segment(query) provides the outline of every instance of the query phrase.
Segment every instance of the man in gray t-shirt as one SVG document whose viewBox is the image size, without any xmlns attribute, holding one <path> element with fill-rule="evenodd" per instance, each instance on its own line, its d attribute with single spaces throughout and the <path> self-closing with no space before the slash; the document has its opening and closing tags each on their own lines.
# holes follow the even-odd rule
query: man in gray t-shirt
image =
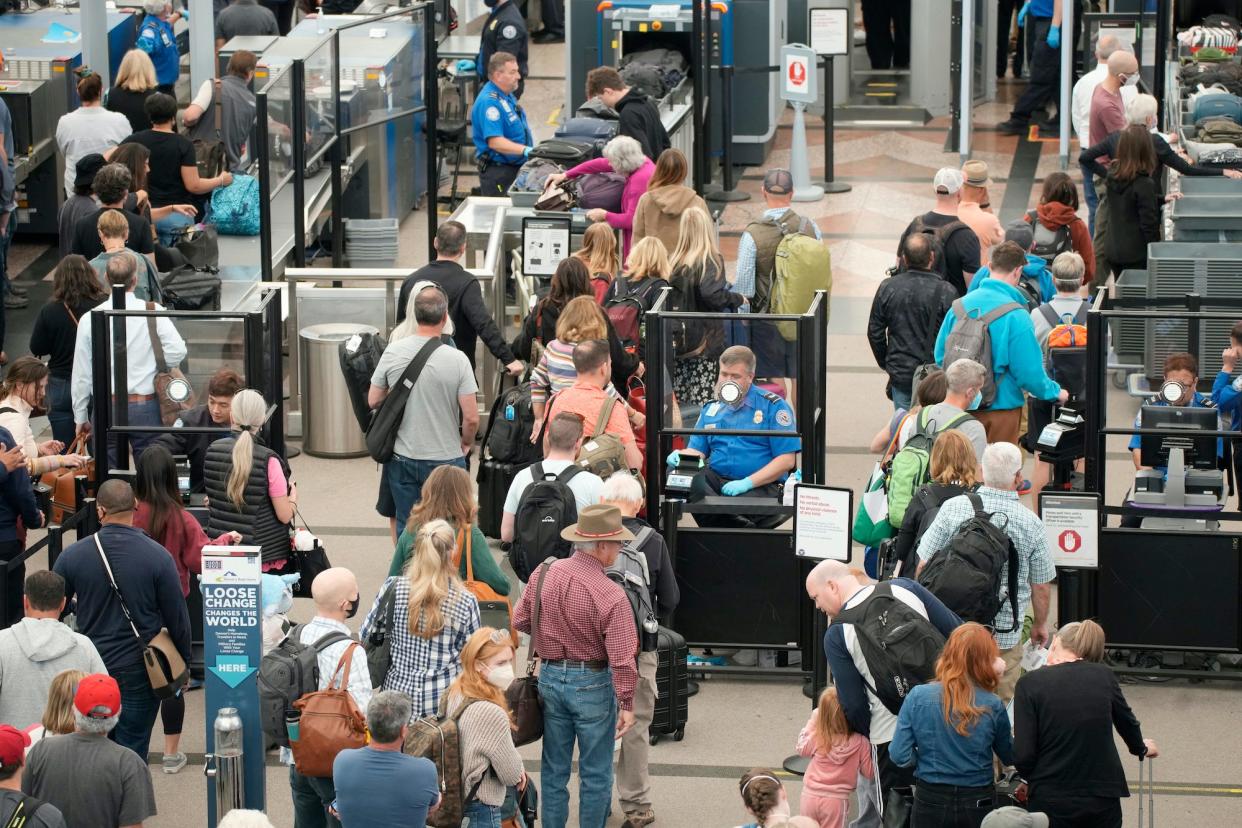
<svg viewBox="0 0 1242 828">
<path fill-rule="evenodd" d="M 35 744 L 28 754 L 22 784 L 23 793 L 47 801 L 60 810 L 66 823 L 74 828 L 116 828 L 139 825 L 157 813 L 150 772 L 145 762 L 133 751 L 109 740 L 107 735 L 116 725 L 120 711 L 120 692 L 116 679 L 96 673 L 80 680 L 74 699 L 74 716 L 77 730 L 71 734 L 47 737 Z"/>
<path fill-rule="evenodd" d="M 219 11 L 215 20 L 216 49 L 220 49 L 229 40 L 237 36 L 279 36 L 280 32 L 275 16 L 271 10 L 258 4 L 257 0 L 234 0 L 229 6 Z"/>
<path fill-rule="evenodd" d="M 906 419 L 899 437 L 899 446 L 904 446 L 905 442 L 914 434 L 919 422 L 928 424 L 936 434 L 951 426 L 962 432 L 971 442 L 979 462 L 988 443 L 986 432 L 982 423 L 967 413 L 977 408 L 986 376 L 986 371 L 980 363 L 967 359 L 959 359 L 952 364 L 946 372 L 946 395 L 943 402 L 931 405 Z"/>
<path fill-rule="evenodd" d="M 476 381 L 467 357 L 450 344 L 435 347 L 410 391 L 402 421 L 395 440 L 394 455 L 385 468 L 385 478 L 395 505 L 395 519 L 403 526 L 411 507 L 421 499 L 421 487 L 436 466 L 450 464 L 466 469 L 479 424 Z M 423 348 L 440 339 L 447 319 L 448 305 L 446 296 L 440 288 L 432 284 L 421 289 L 415 300 L 414 333 L 389 343 L 380 359 L 371 380 L 368 402 L 372 409 L 379 407 Z"/>
</svg>

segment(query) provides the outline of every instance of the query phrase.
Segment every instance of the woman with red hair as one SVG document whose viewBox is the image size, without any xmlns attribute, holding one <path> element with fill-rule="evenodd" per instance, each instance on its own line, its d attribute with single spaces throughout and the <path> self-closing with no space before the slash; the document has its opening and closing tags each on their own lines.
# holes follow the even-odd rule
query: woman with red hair
<svg viewBox="0 0 1242 828">
<path fill-rule="evenodd" d="M 993 752 L 1007 765 L 1013 764 L 1013 746 L 1010 724 L 1004 705 L 995 693 L 1005 665 L 991 632 L 981 625 L 972 621 L 957 628 L 949 637 L 937 661 L 934 682 L 914 687 L 902 705 L 895 734 L 889 748 L 889 756 L 896 765 L 913 768 L 916 781 L 912 823 L 920 828 L 978 828 L 994 806 Z"/>
<path fill-rule="evenodd" d="M 521 757 L 512 741 L 513 720 L 504 692 L 513 681 L 515 653 L 509 631 L 483 627 L 471 634 L 461 653 L 462 671 L 450 687 L 444 704 L 447 715 L 458 715 L 462 774 L 461 790 L 467 794 L 474 793 L 467 803 L 465 813 L 471 826 L 500 828 L 501 812 L 509 787 L 527 784 Z"/>
</svg>

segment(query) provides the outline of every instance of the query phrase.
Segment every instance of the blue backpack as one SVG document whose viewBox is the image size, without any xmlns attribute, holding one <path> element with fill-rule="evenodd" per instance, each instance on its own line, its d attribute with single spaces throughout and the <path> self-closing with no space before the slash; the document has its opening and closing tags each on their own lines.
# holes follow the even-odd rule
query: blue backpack
<svg viewBox="0 0 1242 828">
<path fill-rule="evenodd" d="M 210 220 L 215 224 L 220 235 L 230 235 L 249 236 L 258 235 L 260 231 L 260 216 L 259 207 L 260 201 L 259 184 L 255 177 L 243 174 L 235 174 L 231 184 L 226 187 L 217 188 L 212 192 L 210 202 Z"/>
</svg>

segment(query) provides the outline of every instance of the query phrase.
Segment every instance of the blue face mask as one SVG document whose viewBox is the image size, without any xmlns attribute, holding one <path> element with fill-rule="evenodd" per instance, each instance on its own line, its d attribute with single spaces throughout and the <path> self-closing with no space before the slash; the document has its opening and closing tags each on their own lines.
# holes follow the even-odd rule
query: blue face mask
<svg viewBox="0 0 1242 828">
<path fill-rule="evenodd" d="M 980 389 L 976 394 L 967 408 L 970 412 L 978 409 L 982 401 L 982 393 Z"/>
</svg>

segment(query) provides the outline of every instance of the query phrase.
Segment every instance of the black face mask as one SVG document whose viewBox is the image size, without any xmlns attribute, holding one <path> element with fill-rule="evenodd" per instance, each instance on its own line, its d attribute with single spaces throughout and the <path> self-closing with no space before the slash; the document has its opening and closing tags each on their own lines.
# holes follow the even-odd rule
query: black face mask
<svg viewBox="0 0 1242 828">
<path fill-rule="evenodd" d="M 484 4 L 489 8 L 495 8 L 499 4 L 500 0 L 483 0 Z"/>
<path fill-rule="evenodd" d="M 346 611 L 346 618 L 351 619 L 355 616 L 359 608 L 360 600 L 360 596 L 358 596 L 349 603 L 349 607 Z"/>
</svg>

